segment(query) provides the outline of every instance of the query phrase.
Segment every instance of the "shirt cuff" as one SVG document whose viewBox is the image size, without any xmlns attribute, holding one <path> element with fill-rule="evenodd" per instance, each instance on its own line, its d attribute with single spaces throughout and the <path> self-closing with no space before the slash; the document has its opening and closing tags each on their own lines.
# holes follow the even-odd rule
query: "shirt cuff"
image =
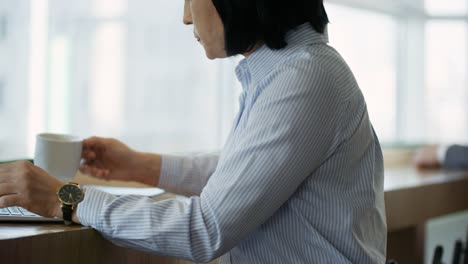
<svg viewBox="0 0 468 264">
<path fill-rule="evenodd" d="M 100 219 L 103 209 L 103 207 L 116 197 L 108 193 L 91 188 L 84 187 L 83 190 L 85 195 L 83 201 L 77 205 L 77 216 L 80 222 L 84 226 L 90 226 L 94 228 L 99 230 Z"/>
<path fill-rule="evenodd" d="M 448 145 L 442 145 L 437 148 L 437 158 L 440 164 L 443 164 L 445 161 L 447 152 L 450 146 Z"/>
<path fill-rule="evenodd" d="M 179 178 L 182 174 L 183 170 L 183 158 L 181 157 L 170 155 L 163 155 L 162 158 L 161 172 L 159 182 L 159 188 L 164 189 L 169 189 L 171 190 L 178 189 L 179 182 Z"/>
</svg>

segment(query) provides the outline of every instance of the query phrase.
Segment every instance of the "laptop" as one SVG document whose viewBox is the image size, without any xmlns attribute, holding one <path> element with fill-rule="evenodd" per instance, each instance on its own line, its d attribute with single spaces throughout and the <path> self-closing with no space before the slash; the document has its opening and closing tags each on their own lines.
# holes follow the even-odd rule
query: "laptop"
<svg viewBox="0 0 468 264">
<path fill-rule="evenodd" d="M 15 207 L 0 208 L 0 222 L 63 222 L 63 219 L 59 218 L 48 218 L 40 216 L 29 211 L 21 207 Z M 157 196 L 165 192 L 165 191 L 159 188 L 145 188 L 123 187 L 116 187 L 93 185 L 81 185 L 85 187 L 90 187 L 112 194 L 117 196 L 126 195 L 140 195 L 144 196 L 153 197 Z"/>
</svg>

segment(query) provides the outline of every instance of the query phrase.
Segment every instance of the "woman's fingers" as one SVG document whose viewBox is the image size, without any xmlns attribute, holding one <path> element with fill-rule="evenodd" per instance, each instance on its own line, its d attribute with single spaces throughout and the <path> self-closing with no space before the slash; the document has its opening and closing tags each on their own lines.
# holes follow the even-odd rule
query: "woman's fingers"
<svg viewBox="0 0 468 264">
<path fill-rule="evenodd" d="M 80 171 L 84 173 L 98 178 L 102 178 L 107 179 L 107 177 L 109 174 L 109 170 L 107 169 L 102 169 L 97 167 L 84 164 L 80 167 Z"/>
<path fill-rule="evenodd" d="M 20 196 L 16 194 L 10 194 L 8 195 L 0 196 L 0 208 L 4 208 L 14 206 L 23 206 L 20 199 Z"/>
<path fill-rule="evenodd" d="M 106 139 L 97 137 L 93 137 L 83 140 L 83 149 L 86 150 L 92 150 L 97 151 L 101 150 L 105 147 L 105 143 Z"/>
<path fill-rule="evenodd" d="M 82 153 L 82 158 L 86 160 L 92 160 L 96 159 L 96 155 L 97 156 L 95 151 L 91 150 L 84 150 Z"/>
<path fill-rule="evenodd" d="M 7 172 L 12 171 L 10 170 L 14 168 L 14 163 L 2 163 L 4 164 L 0 164 L 0 172 Z"/>
<path fill-rule="evenodd" d="M 109 179 L 108 175 L 109 177 L 109 170 L 104 169 L 100 169 L 96 171 L 96 175 L 97 177 L 102 178 L 107 180 Z"/>
<path fill-rule="evenodd" d="M 92 167 L 88 165 L 84 164 L 82 164 L 79 169 L 82 173 L 89 175 L 93 175 L 92 169 L 91 169 Z"/>
<path fill-rule="evenodd" d="M 6 182 L 8 183 L 0 183 L 0 197 L 16 194 L 19 191 L 15 190 L 15 187 L 17 187 L 17 185 L 12 183 Z"/>
</svg>

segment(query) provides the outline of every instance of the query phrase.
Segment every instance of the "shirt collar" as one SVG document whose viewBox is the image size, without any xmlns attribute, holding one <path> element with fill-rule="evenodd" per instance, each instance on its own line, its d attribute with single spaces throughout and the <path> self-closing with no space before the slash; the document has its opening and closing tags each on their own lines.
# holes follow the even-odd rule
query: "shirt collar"
<svg viewBox="0 0 468 264">
<path fill-rule="evenodd" d="M 289 44 L 284 48 L 280 50 L 275 50 L 268 48 L 265 44 L 252 53 L 250 56 L 243 59 L 236 68 L 236 74 L 239 81 L 241 82 L 244 89 L 248 88 L 250 81 L 254 83 L 259 83 L 262 79 L 268 75 L 275 66 L 282 62 L 295 52 L 311 44 L 323 44 L 328 43 L 328 35 L 327 28 L 323 34 L 321 34 L 315 31 L 309 23 L 305 23 L 290 31 L 286 35 L 286 42 Z"/>
</svg>

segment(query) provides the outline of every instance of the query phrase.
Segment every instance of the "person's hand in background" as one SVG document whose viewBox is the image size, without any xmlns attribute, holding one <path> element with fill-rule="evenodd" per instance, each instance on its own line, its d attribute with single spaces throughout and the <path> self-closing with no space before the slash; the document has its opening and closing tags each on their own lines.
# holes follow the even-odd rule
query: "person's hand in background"
<svg viewBox="0 0 468 264">
<path fill-rule="evenodd" d="M 431 145 L 429 146 L 425 146 L 418 149 L 416 151 L 413 161 L 414 165 L 419 168 L 436 168 L 441 166 L 441 164 L 438 155 L 438 146 L 436 145 Z"/>
<path fill-rule="evenodd" d="M 91 176 L 107 180 L 135 181 L 147 184 L 153 186 L 157 186 L 159 182 L 161 159 L 160 155 L 143 153 L 133 150 L 121 142 L 115 139 L 93 137 L 83 141 L 83 147 L 82 156 L 83 162 L 79 170 Z"/>
</svg>

